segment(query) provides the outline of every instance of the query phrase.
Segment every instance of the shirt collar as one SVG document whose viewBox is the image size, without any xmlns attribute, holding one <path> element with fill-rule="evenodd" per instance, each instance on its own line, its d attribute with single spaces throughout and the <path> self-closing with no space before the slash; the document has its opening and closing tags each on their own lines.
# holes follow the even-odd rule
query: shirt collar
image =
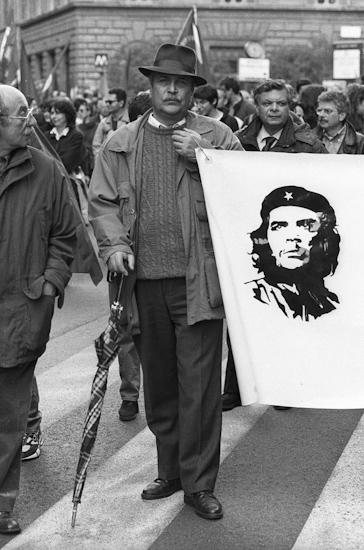
<svg viewBox="0 0 364 550">
<path fill-rule="evenodd" d="M 66 127 L 60 134 L 58 131 L 56 127 L 54 127 L 50 132 L 51 135 L 52 133 L 55 137 L 57 141 L 59 141 L 61 137 L 66 136 L 69 132 L 69 127 Z"/>
<path fill-rule="evenodd" d="M 186 123 L 186 119 L 185 117 L 180 121 L 171 126 L 167 126 L 161 123 L 154 117 L 152 113 L 150 113 L 148 120 L 149 123 L 153 126 L 157 128 L 176 128 L 182 126 Z"/>
<path fill-rule="evenodd" d="M 282 128 L 274 134 L 272 135 L 268 133 L 264 126 L 265 125 L 262 125 L 260 131 L 258 132 L 257 139 L 257 143 L 260 150 L 262 150 L 265 145 L 265 140 L 267 137 L 271 137 L 275 138 L 276 141 L 274 143 L 271 148 L 274 147 L 274 146 L 279 139 L 282 133 L 283 129 L 284 128 Z"/>
<path fill-rule="evenodd" d="M 336 140 L 340 138 L 344 132 L 345 128 L 346 130 L 346 125 L 344 124 L 340 130 L 333 136 L 328 135 L 328 134 L 324 128 L 323 133 L 323 134 L 326 139 L 330 141 L 332 141 Z"/>
</svg>

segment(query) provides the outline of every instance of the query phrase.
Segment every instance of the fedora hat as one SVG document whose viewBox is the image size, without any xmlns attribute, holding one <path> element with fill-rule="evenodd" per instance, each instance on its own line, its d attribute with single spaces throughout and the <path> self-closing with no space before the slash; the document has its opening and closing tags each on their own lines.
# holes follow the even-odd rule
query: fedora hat
<svg viewBox="0 0 364 550">
<path fill-rule="evenodd" d="M 195 71 L 196 61 L 196 56 L 194 50 L 185 46 L 166 43 L 161 45 L 156 54 L 153 66 L 146 66 L 138 67 L 139 71 L 145 76 L 149 77 L 151 73 L 158 73 L 182 76 L 187 76 L 192 77 L 196 86 L 198 86 L 208 83 L 203 77 L 197 76 Z"/>
</svg>

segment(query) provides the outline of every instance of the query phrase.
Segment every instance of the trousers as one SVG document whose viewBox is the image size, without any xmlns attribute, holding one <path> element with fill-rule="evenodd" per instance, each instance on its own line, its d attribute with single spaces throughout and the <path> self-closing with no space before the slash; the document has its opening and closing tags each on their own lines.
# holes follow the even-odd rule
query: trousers
<svg viewBox="0 0 364 550">
<path fill-rule="evenodd" d="M 31 396 L 29 412 L 27 425 L 26 430 L 27 433 L 36 433 L 40 428 L 42 416 L 41 410 L 40 412 L 39 407 L 39 394 L 36 377 L 34 375 L 31 384 Z"/>
<path fill-rule="evenodd" d="M 150 429 L 156 438 L 158 462 L 158 477 L 165 479 L 173 479 L 180 478 L 183 489 L 187 494 L 205 490 L 213 491 L 219 467 L 222 413 L 221 398 L 221 368 L 223 320 L 202 321 L 192 325 L 187 324 L 186 282 L 184 278 L 155 280 L 138 280 L 136 284 L 136 296 L 140 320 L 140 335 L 134 336 L 143 371 L 146 417 Z"/>
<path fill-rule="evenodd" d="M 27 425 L 31 393 L 31 387 L 36 361 L 33 361 L 17 367 L 9 368 L 0 368 L 0 511 L 7 511 L 12 512 L 19 489 L 21 461 L 22 439 Z"/>
<path fill-rule="evenodd" d="M 120 395 L 122 400 L 137 401 L 139 397 L 140 383 L 140 360 L 131 334 L 126 331 L 123 335 L 123 339 L 121 343 L 121 348 L 118 356 L 120 380 L 121 378 Z"/>
<path fill-rule="evenodd" d="M 240 396 L 240 392 L 237 377 L 234 359 L 231 347 L 231 343 L 230 341 L 229 334 L 227 334 L 227 338 L 228 356 L 225 376 L 224 389 L 224 393 L 228 393 L 233 394 Z"/>
</svg>

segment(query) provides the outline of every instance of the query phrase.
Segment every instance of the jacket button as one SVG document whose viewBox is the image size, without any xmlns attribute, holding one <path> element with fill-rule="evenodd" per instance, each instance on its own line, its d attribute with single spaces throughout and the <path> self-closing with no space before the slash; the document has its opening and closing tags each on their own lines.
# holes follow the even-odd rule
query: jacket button
<svg viewBox="0 0 364 550">
<path fill-rule="evenodd" d="M 136 210 L 133 209 L 129 210 L 129 213 L 133 215 L 134 213 L 135 215 L 135 211 Z"/>
</svg>

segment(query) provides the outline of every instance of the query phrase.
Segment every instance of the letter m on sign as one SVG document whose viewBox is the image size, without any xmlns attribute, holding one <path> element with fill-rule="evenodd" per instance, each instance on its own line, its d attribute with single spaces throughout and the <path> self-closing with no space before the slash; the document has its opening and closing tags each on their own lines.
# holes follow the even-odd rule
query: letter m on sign
<svg viewBox="0 0 364 550">
<path fill-rule="evenodd" d="M 104 67 L 108 65 L 108 58 L 107 54 L 96 54 L 95 57 L 95 62 L 94 60 L 95 67 Z"/>
</svg>

